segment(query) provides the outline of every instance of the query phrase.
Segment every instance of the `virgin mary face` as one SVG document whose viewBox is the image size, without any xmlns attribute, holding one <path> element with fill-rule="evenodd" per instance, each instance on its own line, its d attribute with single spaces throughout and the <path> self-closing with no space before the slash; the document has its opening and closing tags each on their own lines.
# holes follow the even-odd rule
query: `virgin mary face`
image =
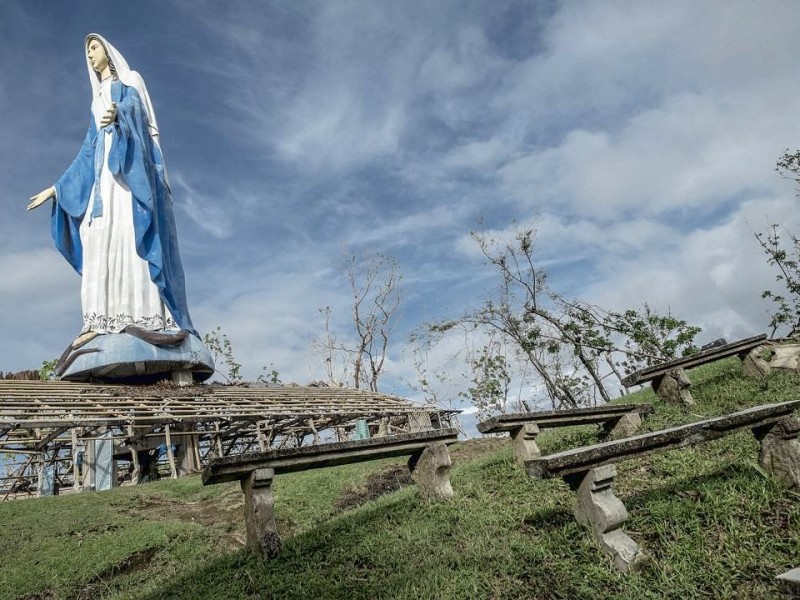
<svg viewBox="0 0 800 600">
<path fill-rule="evenodd" d="M 108 57 L 105 49 L 101 42 L 94 38 L 91 37 L 87 45 L 87 57 L 92 67 L 96 72 L 101 73 L 108 65 Z"/>
</svg>

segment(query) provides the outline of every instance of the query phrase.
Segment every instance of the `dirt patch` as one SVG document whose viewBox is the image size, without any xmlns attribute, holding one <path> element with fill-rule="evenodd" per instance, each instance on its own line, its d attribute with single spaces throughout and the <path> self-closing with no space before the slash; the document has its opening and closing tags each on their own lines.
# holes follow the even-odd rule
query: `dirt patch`
<svg viewBox="0 0 800 600">
<path fill-rule="evenodd" d="M 406 465 L 392 465 L 381 471 L 370 474 L 361 486 L 348 485 L 334 504 L 333 510 L 337 513 L 352 509 L 374 500 L 383 495 L 396 491 L 413 483 Z"/>
<path fill-rule="evenodd" d="M 119 563 L 100 573 L 90 579 L 77 595 L 77 600 L 90 600 L 96 598 L 100 595 L 101 590 L 107 590 L 109 586 L 109 582 L 115 578 L 135 573 L 148 567 L 153 557 L 157 553 L 157 548 L 147 548 L 131 555 Z"/>
<path fill-rule="evenodd" d="M 408 468 L 405 464 L 391 465 L 385 469 L 369 475 L 363 484 L 347 486 L 333 506 L 334 513 L 338 513 L 355 508 L 378 498 L 383 495 L 396 491 L 413 483 Z M 469 440 L 450 446 L 449 451 L 453 464 L 457 464 L 475 459 L 482 456 L 496 452 L 510 444 L 507 436 Z"/>
<path fill-rule="evenodd" d="M 244 544 L 243 527 L 243 496 L 238 489 L 233 488 L 224 492 L 220 496 L 202 501 L 191 502 L 161 498 L 156 496 L 139 498 L 135 507 L 121 509 L 123 513 L 134 518 L 143 518 L 150 521 L 173 520 L 194 523 L 221 530 L 220 543 L 226 549 L 237 549 Z"/>
</svg>

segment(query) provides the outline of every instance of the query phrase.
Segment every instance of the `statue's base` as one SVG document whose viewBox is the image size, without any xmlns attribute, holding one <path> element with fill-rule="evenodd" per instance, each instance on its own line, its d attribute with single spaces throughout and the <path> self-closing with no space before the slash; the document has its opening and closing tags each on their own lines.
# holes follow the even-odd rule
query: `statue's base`
<svg viewBox="0 0 800 600">
<path fill-rule="evenodd" d="M 84 382 L 93 381 L 98 382 L 135 384 L 140 383 L 150 383 L 167 378 L 187 380 L 190 372 L 193 382 L 200 382 L 210 378 L 214 371 L 214 362 L 209 352 L 200 339 L 190 334 L 179 344 L 172 346 L 160 346 L 152 344 L 126 333 L 98 335 L 75 351 L 79 354 L 60 377 L 61 380 Z"/>
</svg>

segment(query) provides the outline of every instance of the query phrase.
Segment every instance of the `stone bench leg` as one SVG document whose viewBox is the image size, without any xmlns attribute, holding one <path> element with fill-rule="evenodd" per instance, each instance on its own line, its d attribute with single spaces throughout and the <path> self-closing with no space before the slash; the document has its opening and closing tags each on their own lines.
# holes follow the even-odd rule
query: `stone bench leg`
<svg viewBox="0 0 800 600">
<path fill-rule="evenodd" d="M 683 368 L 679 368 L 668 372 L 663 376 L 653 380 L 652 386 L 657 395 L 668 404 L 690 406 L 695 404 L 692 396 L 689 390 L 691 383 Z"/>
<path fill-rule="evenodd" d="M 642 422 L 640 414 L 634 411 L 623 415 L 618 419 L 607 422 L 604 426 L 604 436 L 612 439 L 628 437 L 635 434 L 640 429 Z"/>
<path fill-rule="evenodd" d="M 274 477 L 274 470 L 269 468 L 256 469 L 247 478 L 240 480 L 245 499 L 245 517 L 247 544 L 251 551 L 265 559 L 273 558 L 280 553 L 282 545 L 276 526 L 273 509 L 274 499 L 271 489 L 271 485 Z"/>
<path fill-rule="evenodd" d="M 621 527 L 629 515 L 622 501 L 614 495 L 612 488 L 613 479 L 616 475 L 615 465 L 604 465 L 579 474 L 571 475 L 564 478 L 573 491 L 577 491 L 577 499 L 574 514 L 579 523 L 591 529 L 601 548 L 613 557 L 615 567 L 624 573 L 635 570 L 644 562 L 645 557 L 635 542 L 622 531 Z"/>
<path fill-rule="evenodd" d="M 787 593 L 787 598 L 792 598 L 800 596 L 800 566 L 782 574 L 777 577 L 778 582 Z"/>
<path fill-rule="evenodd" d="M 513 430 L 511 433 L 514 444 L 514 455 L 518 463 L 523 466 L 526 460 L 530 460 L 539 457 L 541 453 L 535 440 L 540 431 L 539 427 L 535 424 L 530 423 L 522 426 L 521 428 Z"/>
<path fill-rule="evenodd" d="M 439 442 L 429 446 L 422 451 L 414 454 L 409 458 L 408 465 L 411 476 L 419 488 L 422 496 L 427 499 L 443 499 L 451 497 L 453 492 L 449 477 L 451 461 L 446 444 Z"/>
<path fill-rule="evenodd" d="M 738 356 L 742 362 L 742 368 L 744 373 L 749 376 L 759 378 L 769 375 L 771 371 L 771 366 L 769 361 L 764 358 L 765 352 L 771 350 L 772 345 L 766 344 L 757 347 L 749 351 L 741 353 Z"/>
<path fill-rule="evenodd" d="M 769 472 L 777 479 L 789 487 L 800 488 L 800 442 L 797 437 L 800 433 L 800 420 L 794 417 L 789 417 L 770 426 L 754 429 L 753 433 L 760 442 L 759 462 L 762 467 Z"/>
</svg>

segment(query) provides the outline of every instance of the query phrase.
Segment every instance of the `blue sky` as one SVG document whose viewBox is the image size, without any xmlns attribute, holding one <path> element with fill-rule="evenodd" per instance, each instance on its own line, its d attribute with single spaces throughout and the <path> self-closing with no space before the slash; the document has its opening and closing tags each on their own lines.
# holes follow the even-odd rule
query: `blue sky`
<svg viewBox="0 0 800 600">
<path fill-rule="evenodd" d="M 404 393 L 413 374 L 406 336 L 418 323 L 456 315 L 479 301 L 496 283 L 468 235 L 482 221 L 493 232 L 507 231 L 513 220 L 539 229 L 539 253 L 561 291 L 609 307 L 639 306 L 644 301 L 703 326 L 701 342 L 724 336 L 731 339 L 765 331 L 768 321 L 760 292 L 774 280 L 750 232 L 774 221 L 796 224 L 797 202 L 792 185 L 774 174 L 774 162 L 784 149 L 800 146 L 800 123 L 794 106 L 800 94 L 800 63 L 795 54 L 800 5 L 791 1 L 615 2 L 412 1 L 136 2 L 80 3 L 5 0 L 0 6 L 0 88 L 1 134 L 0 305 L 0 371 L 30 368 L 58 355 L 80 329 L 79 278 L 52 249 L 47 208 L 26 214 L 27 198 L 55 182 L 76 154 L 88 124 L 90 92 L 83 55 L 83 37 L 94 30 L 109 39 L 145 79 L 157 111 L 164 154 L 170 172 L 192 317 L 201 332 L 222 326 L 249 378 L 272 362 L 286 380 L 303 383 L 322 377 L 322 361 L 310 349 L 323 324 L 317 308 L 332 306 L 334 328 L 344 337 L 349 328 L 347 283 L 341 273 L 343 250 L 394 254 L 404 274 L 402 313 L 389 354 L 384 389 Z M 432 353 L 433 368 L 458 370 L 443 346 Z"/>
</svg>

